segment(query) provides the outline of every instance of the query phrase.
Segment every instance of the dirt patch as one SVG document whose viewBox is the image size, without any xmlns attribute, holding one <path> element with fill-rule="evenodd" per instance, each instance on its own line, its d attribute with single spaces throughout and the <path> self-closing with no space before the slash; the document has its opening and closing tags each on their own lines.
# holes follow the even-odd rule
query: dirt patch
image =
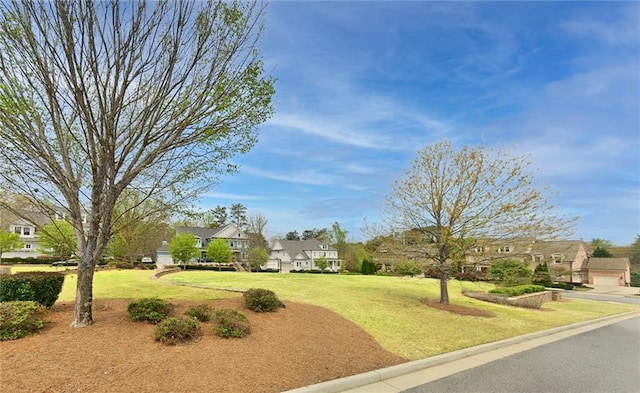
<svg viewBox="0 0 640 393">
<path fill-rule="evenodd" d="M 436 309 L 453 313 L 460 315 L 483 317 L 489 318 L 496 317 L 496 314 L 490 311 L 485 310 L 481 309 L 452 304 L 442 304 L 437 301 L 433 301 L 426 299 L 421 299 L 422 303 L 428 306 Z"/>
<path fill-rule="evenodd" d="M 69 327 L 73 313 L 73 303 L 55 304 L 48 318 L 50 322 L 40 334 L 0 344 L 2 391 L 23 392 L 278 392 L 402 363 L 406 360 L 385 350 L 363 329 L 335 313 L 320 307 L 286 302 L 286 307 L 274 313 L 257 313 L 247 310 L 240 298 L 203 302 L 172 301 L 179 316 L 191 305 L 207 303 L 214 308 L 235 308 L 245 313 L 250 321 L 253 333 L 242 339 L 224 339 L 213 335 L 211 323 L 202 323 L 202 337 L 191 343 L 174 346 L 165 346 L 153 340 L 154 325 L 131 322 L 126 311 L 129 300 L 96 300 L 94 310 L 94 324 L 89 328 L 76 329 Z"/>
</svg>

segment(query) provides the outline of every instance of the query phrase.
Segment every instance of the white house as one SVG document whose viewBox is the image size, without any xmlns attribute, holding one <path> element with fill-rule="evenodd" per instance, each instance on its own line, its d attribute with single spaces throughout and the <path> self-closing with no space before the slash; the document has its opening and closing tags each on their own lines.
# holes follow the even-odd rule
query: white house
<svg viewBox="0 0 640 393">
<path fill-rule="evenodd" d="M 325 258 L 328 263 L 327 271 L 336 272 L 340 270 L 340 261 L 337 250 L 326 243 L 316 239 L 312 239 L 303 241 L 291 240 L 275 240 L 272 245 L 271 250 L 270 257 L 266 264 L 261 267 L 264 270 L 276 270 L 285 273 L 292 271 L 319 270 L 315 262 L 320 258 Z"/>
</svg>

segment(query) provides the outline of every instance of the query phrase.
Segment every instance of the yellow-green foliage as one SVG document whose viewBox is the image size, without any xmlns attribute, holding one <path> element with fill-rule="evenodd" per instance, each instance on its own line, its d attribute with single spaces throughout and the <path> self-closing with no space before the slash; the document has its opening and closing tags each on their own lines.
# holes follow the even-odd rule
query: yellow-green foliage
<svg viewBox="0 0 640 393">
<path fill-rule="evenodd" d="M 45 325 L 43 318 L 45 312 L 44 307 L 33 301 L 13 301 L 9 302 L 4 302 L 0 303 L 0 341 L 11 340 L 21 338 L 38 331 Z"/>
</svg>

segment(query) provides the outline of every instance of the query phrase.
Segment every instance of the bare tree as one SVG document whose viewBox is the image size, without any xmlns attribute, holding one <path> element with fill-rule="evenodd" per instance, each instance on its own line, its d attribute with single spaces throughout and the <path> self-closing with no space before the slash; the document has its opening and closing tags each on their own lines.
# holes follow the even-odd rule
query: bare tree
<svg viewBox="0 0 640 393">
<path fill-rule="evenodd" d="M 406 228 L 424 232 L 428 241 L 410 246 L 411 252 L 436 263 L 440 276 L 441 303 L 449 304 L 447 283 L 450 263 L 462 260 L 469 249 L 486 240 L 511 239 L 521 237 L 544 238 L 552 237 L 568 232 L 574 219 L 558 216 L 544 195 L 545 188 L 541 189 L 533 183 L 533 175 L 527 171 L 529 163 L 525 157 L 513 157 L 503 150 L 464 147 L 455 152 L 450 141 L 445 140 L 422 149 L 410 168 L 404 171 L 404 175 L 395 182 L 393 190 L 387 199 L 385 228 Z"/>
<path fill-rule="evenodd" d="M 120 194 L 128 188 L 141 192 L 142 201 L 152 195 L 176 206 L 216 183 L 222 175 L 235 170 L 229 159 L 250 149 L 256 141 L 257 126 L 272 114 L 273 79 L 264 75 L 258 45 L 263 26 L 264 6 L 258 3 L 203 1 L 61 1 L 13 1 L 0 2 L 0 179 L 12 189 L 30 196 L 42 206 L 61 206 L 74 227 L 80 256 L 73 327 L 83 327 L 92 324 L 92 288 L 94 269 L 112 235 L 113 211 Z M 83 213 L 88 219 L 83 226 Z"/>
</svg>

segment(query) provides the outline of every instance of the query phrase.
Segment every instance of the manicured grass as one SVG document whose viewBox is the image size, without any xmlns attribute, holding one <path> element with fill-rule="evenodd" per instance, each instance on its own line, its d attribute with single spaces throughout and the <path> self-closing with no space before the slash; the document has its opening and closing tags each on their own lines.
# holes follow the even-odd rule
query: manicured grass
<svg viewBox="0 0 640 393">
<path fill-rule="evenodd" d="M 182 272 L 163 277 L 168 281 L 185 284 L 207 285 L 212 287 L 245 289 L 255 287 L 272 289 L 281 299 L 317 305 L 333 310 L 363 327 L 386 349 L 408 359 L 413 360 L 489 342 L 594 318 L 635 310 L 637 307 L 615 303 L 605 303 L 574 299 L 570 301 L 545 303 L 544 310 L 523 309 L 484 302 L 462 296 L 462 290 L 484 290 L 494 287 L 489 284 L 452 281 L 449 285 L 451 303 L 490 310 L 496 314 L 497 318 L 486 318 L 463 316 L 433 309 L 420 303 L 420 298 L 439 299 L 439 284 L 437 280 L 429 279 L 347 275 L 261 274 L 226 272 L 200 272 Z"/>
<path fill-rule="evenodd" d="M 544 310 L 524 309 L 484 302 L 462 296 L 462 290 L 486 290 L 494 287 L 490 284 L 450 281 L 449 288 L 451 303 L 484 309 L 496 313 L 495 319 L 459 315 L 427 307 L 420 302 L 420 298 L 439 299 L 439 284 L 437 280 L 427 279 L 373 276 L 247 273 L 195 271 L 172 274 L 162 277 L 167 282 L 151 280 L 152 270 L 109 270 L 96 272 L 94 278 L 94 299 L 119 298 L 137 299 L 147 297 L 170 299 L 203 300 L 242 296 L 238 293 L 215 290 L 214 288 L 264 288 L 273 290 L 281 300 L 318 305 L 334 311 L 364 328 L 386 349 L 410 360 L 418 359 L 506 338 L 599 317 L 637 310 L 636 306 L 607 302 L 599 302 L 575 299 L 563 302 L 549 302 L 544 304 Z M 58 301 L 67 302 L 75 300 L 76 273 L 68 273 Z M 170 282 L 212 288 L 206 289 L 170 284 Z M 348 337 L 336 337 L 340 340 L 348 340 Z M 54 270 L 46 267 L 40 270 Z"/>
</svg>

